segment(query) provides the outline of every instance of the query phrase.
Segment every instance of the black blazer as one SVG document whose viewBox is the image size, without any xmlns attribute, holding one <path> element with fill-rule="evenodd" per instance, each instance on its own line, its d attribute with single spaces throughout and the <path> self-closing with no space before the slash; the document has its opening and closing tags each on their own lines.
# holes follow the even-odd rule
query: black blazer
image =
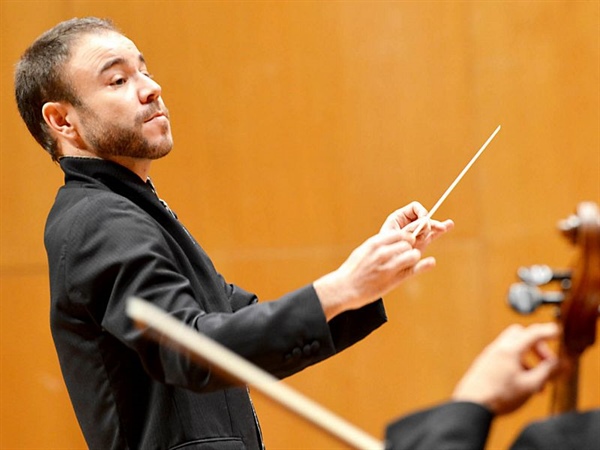
<svg viewBox="0 0 600 450">
<path fill-rule="evenodd" d="M 441 405 L 422 410 L 406 416 L 389 425 L 386 430 L 386 450 L 483 450 L 487 439 L 493 416 L 487 409 L 477 404 L 468 402 L 449 402 Z"/>
<path fill-rule="evenodd" d="M 529 424 L 516 439 L 511 450 L 599 450 L 600 446 L 600 408 L 585 412 L 570 412 Z"/>
<path fill-rule="evenodd" d="M 189 355 L 174 351 L 147 338 L 125 315 L 126 300 L 131 296 L 143 298 L 169 312 L 172 316 L 207 335 L 278 377 L 286 377 L 339 352 L 364 337 L 386 320 L 382 302 L 378 301 L 360 310 L 344 313 L 327 323 L 312 284 L 305 286 L 273 302 L 257 302 L 256 296 L 224 280 L 197 242 L 159 200 L 150 185 L 122 166 L 104 160 L 84 158 L 64 158 L 59 162 L 65 174 L 65 184 L 59 191 L 47 221 L 45 239 L 50 271 L 51 297 L 51 329 L 65 381 L 79 422 L 90 449 L 226 449 L 261 448 L 259 429 L 246 387 L 232 387 L 208 368 L 196 364 Z"/>
<path fill-rule="evenodd" d="M 450 402 L 408 415 L 389 425 L 386 431 L 386 450 L 484 450 L 487 438 L 494 416 L 485 408 L 477 404 L 468 402 Z M 600 409 L 582 413 L 567 413 L 529 424 L 511 445 L 510 450 L 600 450 Z"/>
</svg>

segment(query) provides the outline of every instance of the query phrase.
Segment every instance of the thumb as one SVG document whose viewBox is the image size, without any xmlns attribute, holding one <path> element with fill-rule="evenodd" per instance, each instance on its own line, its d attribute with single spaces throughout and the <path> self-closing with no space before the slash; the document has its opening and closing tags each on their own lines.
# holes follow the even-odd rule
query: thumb
<svg viewBox="0 0 600 450">
<path fill-rule="evenodd" d="M 527 391 L 532 393 L 541 391 L 546 383 L 557 371 L 559 367 L 559 363 L 558 358 L 550 358 L 542 361 L 524 374 L 521 381 L 523 386 Z"/>
</svg>

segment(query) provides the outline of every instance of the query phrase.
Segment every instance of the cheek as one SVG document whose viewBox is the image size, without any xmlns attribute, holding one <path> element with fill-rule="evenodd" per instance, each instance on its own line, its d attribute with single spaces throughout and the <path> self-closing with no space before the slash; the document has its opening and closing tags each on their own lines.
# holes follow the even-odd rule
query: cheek
<svg viewBox="0 0 600 450">
<path fill-rule="evenodd" d="M 122 129 L 130 129 L 133 127 L 140 127 L 144 119 L 138 99 L 134 89 L 123 88 L 115 90 L 111 92 L 104 92 L 86 99 L 84 105 L 80 108 L 81 118 L 80 122 L 85 127 L 84 130 L 97 131 L 101 130 Z"/>
<path fill-rule="evenodd" d="M 94 114 L 107 122 L 111 120 L 124 120 L 134 118 L 140 107 L 139 101 L 132 83 L 130 87 L 126 87 L 106 92 L 101 95 L 96 96 L 90 104 L 88 105 Z"/>
</svg>

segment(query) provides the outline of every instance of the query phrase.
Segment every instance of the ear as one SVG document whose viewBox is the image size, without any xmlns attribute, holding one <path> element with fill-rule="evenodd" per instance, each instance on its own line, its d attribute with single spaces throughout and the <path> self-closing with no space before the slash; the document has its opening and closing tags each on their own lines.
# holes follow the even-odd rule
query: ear
<svg viewBox="0 0 600 450">
<path fill-rule="evenodd" d="M 46 102 L 42 108 L 42 114 L 45 121 L 49 128 L 56 134 L 58 139 L 62 138 L 71 140 L 78 139 L 78 134 L 77 129 L 69 119 L 69 115 L 70 109 L 69 105 L 62 102 Z"/>
</svg>

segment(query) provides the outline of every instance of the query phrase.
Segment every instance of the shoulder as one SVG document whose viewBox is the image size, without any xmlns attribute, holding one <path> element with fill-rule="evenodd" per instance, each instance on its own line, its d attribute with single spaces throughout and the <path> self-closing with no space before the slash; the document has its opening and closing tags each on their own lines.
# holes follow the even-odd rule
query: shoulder
<svg viewBox="0 0 600 450">
<path fill-rule="evenodd" d="M 92 223 L 96 221 L 109 221 L 118 220 L 124 218 L 142 218 L 147 215 L 141 208 L 128 198 L 107 189 L 101 189 L 93 187 L 81 187 L 77 189 L 73 189 L 68 187 L 63 187 L 59 192 L 49 215 L 49 221 L 66 221 L 70 222 L 78 219 L 84 222 Z"/>
<path fill-rule="evenodd" d="M 103 239 L 112 237 L 117 240 L 136 238 L 156 238 L 160 233 L 154 219 L 141 208 L 129 199 L 109 190 L 83 187 L 78 189 L 61 189 L 49 214 L 46 225 L 45 236 L 46 244 L 51 245 L 53 241 L 63 241 L 60 243 L 71 245 L 84 242 L 89 246 L 97 236 Z"/>
</svg>

